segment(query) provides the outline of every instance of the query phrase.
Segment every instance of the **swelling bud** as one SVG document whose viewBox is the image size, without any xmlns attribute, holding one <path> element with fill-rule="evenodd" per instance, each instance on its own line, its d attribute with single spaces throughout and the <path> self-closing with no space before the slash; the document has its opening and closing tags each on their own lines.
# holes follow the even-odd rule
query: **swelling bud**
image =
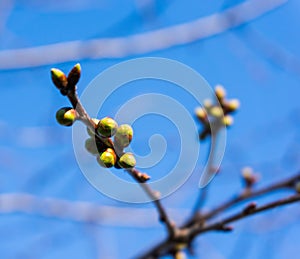
<svg viewBox="0 0 300 259">
<path fill-rule="evenodd" d="M 114 166 L 116 162 L 116 155 L 113 149 L 109 148 L 108 149 L 100 154 L 97 158 L 98 163 L 103 167 L 109 168 Z"/>
<path fill-rule="evenodd" d="M 67 79 L 68 83 L 68 86 L 71 87 L 75 87 L 79 80 L 81 75 L 81 67 L 79 63 L 77 63 L 72 69 L 68 75 Z"/>
<path fill-rule="evenodd" d="M 68 83 L 66 75 L 60 70 L 56 68 L 52 68 L 51 71 L 51 78 L 54 85 L 60 90 L 65 89 Z"/>
<path fill-rule="evenodd" d="M 111 118 L 107 117 L 105 117 L 98 122 L 97 126 L 97 130 L 100 135 L 104 137 L 109 137 L 113 136 L 117 132 L 118 126 L 117 122 Z"/>
<path fill-rule="evenodd" d="M 133 135 L 133 130 L 131 126 L 127 124 L 123 124 L 118 127 L 116 133 L 114 137 L 114 142 L 118 147 L 123 148 L 129 146 L 130 143 L 132 139 Z"/>
<path fill-rule="evenodd" d="M 69 107 L 64 107 L 60 109 L 59 109 L 56 114 L 56 119 L 58 123 L 64 126 L 69 126 L 73 125 L 73 124 L 76 120 L 76 112 L 73 108 Z"/>
<path fill-rule="evenodd" d="M 119 166 L 122 168 L 127 169 L 135 167 L 136 163 L 136 161 L 134 155 L 131 153 L 124 153 L 120 158 L 118 162 Z"/>
</svg>

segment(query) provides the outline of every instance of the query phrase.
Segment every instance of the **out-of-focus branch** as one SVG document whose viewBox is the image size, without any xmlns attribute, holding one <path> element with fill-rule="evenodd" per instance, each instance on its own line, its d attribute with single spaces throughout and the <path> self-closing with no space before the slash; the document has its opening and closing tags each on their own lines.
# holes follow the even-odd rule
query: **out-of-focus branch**
<svg viewBox="0 0 300 259">
<path fill-rule="evenodd" d="M 246 23 L 259 17 L 287 2 L 287 0 L 249 0 L 218 13 L 189 22 L 169 27 L 127 37 L 121 38 L 105 38 L 86 41 L 74 41 L 54 44 L 30 48 L 7 50 L 0 51 L 0 69 L 11 69 L 26 68 L 77 60 L 81 59 L 118 58 L 139 54 L 143 54 L 180 45 L 186 44 L 222 33 L 228 30 Z"/>
<path fill-rule="evenodd" d="M 277 190 L 288 189 L 293 189 L 295 193 L 295 187 L 300 180 L 300 173 L 288 179 L 276 183 L 260 189 L 248 192 L 245 192 L 224 203 L 204 215 L 199 214 L 185 224 L 180 230 L 177 239 L 169 240 L 171 239 L 166 239 L 137 258 L 141 259 L 158 258 L 162 256 L 170 254 L 175 249 L 178 244 L 184 243 L 186 247 L 190 247 L 193 241 L 197 236 L 209 231 L 231 231 L 232 229 L 228 224 L 249 216 L 277 207 L 300 201 L 300 193 L 268 203 L 259 207 L 258 208 L 254 202 L 249 203 L 249 205 L 241 209 L 241 211 L 229 217 L 214 223 L 207 223 L 208 220 L 211 220 L 221 213 L 230 208 L 238 205 L 243 201 L 249 200 L 249 199 L 263 195 L 267 195 Z"/>
</svg>

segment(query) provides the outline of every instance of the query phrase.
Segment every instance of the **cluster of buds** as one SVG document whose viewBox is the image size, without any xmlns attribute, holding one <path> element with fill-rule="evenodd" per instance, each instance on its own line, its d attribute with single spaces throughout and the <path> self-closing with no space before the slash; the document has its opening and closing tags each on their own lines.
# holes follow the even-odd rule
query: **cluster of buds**
<svg viewBox="0 0 300 259">
<path fill-rule="evenodd" d="M 240 105 L 239 100 L 235 99 L 227 100 L 226 97 L 226 91 L 220 84 L 215 87 L 216 102 L 214 103 L 211 99 L 206 99 L 203 104 L 203 109 L 202 107 L 196 108 L 195 113 L 197 118 L 203 125 L 203 130 L 200 134 L 200 139 L 202 140 L 206 138 L 211 133 L 210 128 L 210 120 L 216 127 L 220 127 L 224 126 L 227 127 L 233 125 L 233 117 L 230 115 L 238 109 Z"/>
<path fill-rule="evenodd" d="M 124 152 L 124 148 L 128 147 L 132 139 L 133 135 L 133 131 L 130 125 L 126 124 L 118 125 L 116 121 L 109 117 L 105 117 L 100 120 L 92 119 L 96 126 L 94 130 L 87 128 L 87 131 L 90 136 L 85 142 L 85 146 L 88 152 L 92 154 L 97 156 L 97 160 L 99 164 L 103 167 L 110 168 L 110 167 L 121 168 L 127 169 L 135 167 L 136 163 L 135 158 L 133 154 L 128 152 Z"/>
<path fill-rule="evenodd" d="M 259 178 L 259 174 L 255 173 L 251 167 L 245 167 L 241 170 L 241 174 L 243 185 L 244 185 L 246 189 L 250 189 L 258 182 Z"/>
<path fill-rule="evenodd" d="M 75 91 L 76 87 L 81 75 L 81 67 L 79 63 L 72 68 L 72 69 L 66 77 L 65 73 L 60 70 L 56 68 L 52 68 L 51 71 L 51 75 L 52 81 L 54 84 L 60 91 L 62 95 L 67 95 L 69 91 Z"/>
</svg>

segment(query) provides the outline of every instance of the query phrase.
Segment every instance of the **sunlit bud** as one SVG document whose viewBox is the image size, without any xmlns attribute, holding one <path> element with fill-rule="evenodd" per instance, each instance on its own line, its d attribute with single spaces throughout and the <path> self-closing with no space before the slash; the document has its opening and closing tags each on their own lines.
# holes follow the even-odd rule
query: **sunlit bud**
<svg viewBox="0 0 300 259">
<path fill-rule="evenodd" d="M 96 142 L 94 138 L 88 138 L 85 142 L 85 147 L 88 152 L 94 155 L 97 155 L 99 153 L 97 147 Z"/>
<path fill-rule="evenodd" d="M 177 251 L 174 256 L 175 259 L 187 259 L 185 252 L 181 251 Z"/>
<path fill-rule="evenodd" d="M 223 122 L 225 126 L 231 126 L 232 125 L 234 121 L 232 116 L 228 115 L 227 115 L 223 117 Z"/>
<path fill-rule="evenodd" d="M 238 99 L 233 99 L 229 101 L 225 104 L 227 105 L 225 106 L 228 112 L 232 112 L 235 111 L 240 107 L 240 103 Z"/>
<path fill-rule="evenodd" d="M 103 167 L 109 168 L 115 165 L 116 161 L 116 155 L 113 149 L 109 148 L 108 149 L 100 154 L 97 158 L 98 163 Z"/>
<path fill-rule="evenodd" d="M 215 93 L 218 99 L 220 100 L 224 99 L 226 95 L 226 91 L 223 86 L 219 85 L 218 84 L 215 88 Z"/>
<path fill-rule="evenodd" d="M 66 75 L 60 70 L 56 68 L 52 68 L 51 71 L 51 75 L 52 81 L 57 88 L 61 90 L 65 88 L 66 87 L 68 82 L 67 79 Z"/>
<path fill-rule="evenodd" d="M 107 117 L 105 117 L 99 121 L 97 125 L 97 129 L 98 133 L 104 137 L 109 137 L 113 136 L 116 132 L 118 128 L 118 125 L 116 121 L 111 118 Z"/>
<path fill-rule="evenodd" d="M 219 118 L 223 116 L 223 112 L 222 108 L 217 106 L 212 106 L 214 107 L 211 107 L 208 111 L 210 115 L 214 117 Z"/>
<path fill-rule="evenodd" d="M 203 122 L 207 120 L 207 115 L 204 109 L 199 107 L 197 109 L 196 107 L 195 113 L 198 119 Z"/>
<path fill-rule="evenodd" d="M 72 126 L 76 119 L 76 112 L 73 108 L 69 107 L 64 107 L 60 109 L 59 109 L 56 114 L 56 119 L 58 123 L 64 126 Z"/>
<path fill-rule="evenodd" d="M 134 155 L 131 153 L 124 153 L 120 158 L 118 162 L 119 166 L 126 169 L 135 167 L 136 163 L 136 161 Z"/>
<path fill-rule="evenodd" d="M 130 143 L 132 139 L 133 135 L 133 130 L 130 125 L 126 124 L 125 124 L 118 126 L 116 133 L 114 137 L 114 141 L 115 145 L 116 145 L 121 148 L 127 147 Z"/>
<path fill-rule="evenodd" d="M 203 105 L 206 110 L 209 110 L 213 105 L 211 100 L 210 99 L 206 99 L 203 101 Z"/>
<path fill-rule="evenodd" d="M 244 167 L 241 172 L 242 178 L 246 187 L 250 187 L 254 185 L 258 180 L 258 175 L 254 173 L 252 168 L 250 167 Z"/>
<path fill-rule="evenodd" d="M 79 63 L 77 63 L 72 69 L 68 75 L 67 79 L 68 83 L 68 86 L 72 87 L 76 86 L 76 85 L 78 82 L 80 78 L 81 74 L 81 67 Z"/>
</svg>

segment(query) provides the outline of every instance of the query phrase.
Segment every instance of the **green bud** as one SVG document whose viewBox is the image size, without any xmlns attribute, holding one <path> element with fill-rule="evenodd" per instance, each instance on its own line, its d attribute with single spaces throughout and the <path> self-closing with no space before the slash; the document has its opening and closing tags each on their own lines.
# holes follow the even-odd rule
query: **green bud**
<svg viewBox="0 0 300 259">
<path fill-rule="evenodd" d="M 87 133 L 91 136 L 93 137 L 95 135 L 94 132 L 95 131 L 92 131 L 89 127 L 85 128 L 87 129 Z M 96 119 L 97 118 L 92 118 L 92 119 L 96 126 L 98 124 L 100 120 Z"/>
<path fill-rule="evenodd" d="M 68 83 L 66 75 L 60 70 L 55 68 L 52 68 L 51 71 L 51 75 L 52 81 L 57 88 L 61 90 L 65 88 L 67 88 L 66 87 Z"/>
<path fill-rule="evenodd" d="M 240 103 L 238 99 L 233 99 L 227 102 L 226 103 L 225 107 L 228 112 L 232 112 L 237 110 L 240 106 Z"/>
<path fill-rule="evenodd" d="M 69 73 L 67 78 L 68 84 L 68 86 L 73 87 L 75 87 L 79 80 L 81 75 L 81 67 L 79 63 L 77 63 L 72 69 Z"/>
<path fill-rule="evenodd" d="M 203 122 L 207 120 L 207 116 L 206 111 L 202 108 L 198 107 L 200 108 L 196 108 L 195 113 L 198 119 Z"/>
<path fill-rule="evenodd" d="M 226 91 L 223 86 L 219 85 L 218 84 L 215 88 L 215 93 L 218 99 L 220 100 L 224 99 L 226 95 Z"/>
<path fill-rule="evenodd" d="M 116 131 L 117 131 L 118 125 L 116 121 L 111 118 L 107 117 L 106 117 L 102 119 L 101 119 L 98 124 L 97 126 L 97 130 L 100 135 L 104 137 L 110 137 L 114 135 L 115 135 Z"/>
<path fill-rule="evenodd" d="M 97 155 L 99 153 L 97 147 L 96 142 L 94 138 L 88 138 L 85 142 L 85 147 L 88 152 L 94 155 Z"/>
<path fill-rule="evenodd" d="M 233 117 L 229 115 L 227 115 L 223 117 L 223 124 L 226 126 L 231 126 L 233 123 Z"/>
<path fill-rule="evenodd" d="M 136 163 L 136 161 L 134 155 L 131 153 L 124 153 L 120 158 L 118 162 L 119 166 L 126 169 L 135 167 Z"/>
<path fill-rule="evenodd" d="M 108 149 L 100 154 L 97 158 L 98 163 L 103 167 L 109 168 L 115 165 L 116 161 L 116 155 L 113 149 L 109 148 Z"/>
<path fill-rule="evenodd" d="M 132 139 L 133 135 L 133 130 L 131 126 L 127 124 L 123 124 L 118 127 L 116 133 L 114 137 L 114 142 L 118 147 L 123 148 L 129 146 L 130 143 Z"/>
<path fill-rule="evenodd" d="M 214 107 L 211 107 L 208 111 L 210 115 L 214 117 L 219 118 L 223 116 L 223 110 L 222 108 L 217 106 L 212 106 Z"/>
<path fill-rule="evenodd" d="M 56 119 L 58 123 L 64 126 L 72 126 L 76 119 L 76 112 L 73 108 L 69 107 L 64 107 L 60 109 L 59 109 L 56 114 Z"/>
</svg>

